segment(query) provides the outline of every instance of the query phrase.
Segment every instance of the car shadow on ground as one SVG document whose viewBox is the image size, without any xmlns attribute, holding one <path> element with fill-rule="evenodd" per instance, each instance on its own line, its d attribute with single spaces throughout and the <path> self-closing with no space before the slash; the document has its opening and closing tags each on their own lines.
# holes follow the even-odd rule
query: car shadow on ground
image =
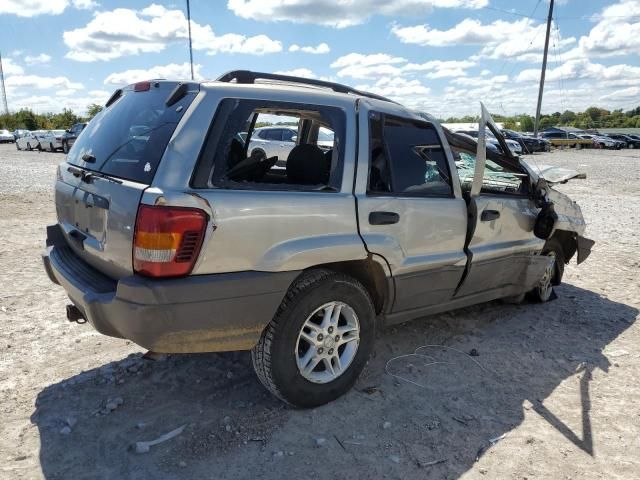
<svg viewBox="0 0 640 480">
<path fill-rule="evenodd" d="M 352 392 L 329 405 L 306 411 L 287 408 L 263 389 L 252 371 L 249 353 L 178 355 L 151 362 L 136 354 L 49 386 L 39 393 L 31 420 L 39 428 L 41 469 L 45 478 L 292 478 L 304 476 L 319 478 L 457 478 L 472 467 L 497 438 L 522 423 L 525 409 L 534 410 L 574 446 L 593 456 L 596 433 L 591 430 L 589 384 L 593 371 L 614 369 L 602 351 L 635 321 L 639 310 L 574 286 L 562 285 L 558 300 L 545 304 L 505 305 L 497 301 L 379 331 L 375 353 Z M 574 418 L 564 418 L 543 402 L 562 382 L 575 375 L 580 378 Z M 154 439 L 185 424 L 184 431 L 175 438 L 151 447 L 149 453 L 136 453 L 133 444 Z M 437 344 L 451 347 L 446 349 L 420 346 Z"/>
</svg>

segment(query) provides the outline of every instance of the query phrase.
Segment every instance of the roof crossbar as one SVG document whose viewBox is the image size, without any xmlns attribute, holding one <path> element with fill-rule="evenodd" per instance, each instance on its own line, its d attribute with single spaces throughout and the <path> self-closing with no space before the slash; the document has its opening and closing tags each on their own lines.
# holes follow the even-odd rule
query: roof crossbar
<svg viewBox="0 0 640 480">
<path fill-rule="evenodd" d="M 216 80 L 223 82 L 235 82 L 239 84 L 255 84 L 257 80 L 270 80 L 278 82 L 294 83 L 299 84 L 327 88 L 339 93 L 351 94 L 371 98 L 385 102 L 398 103 L 385 97 L 371 93 L 358 90 L 342 84 L 327 81 L 294 76 L 270 73 L 256 72 L 245 70 L 233 70 L 222 75 Z"/>
</svg>

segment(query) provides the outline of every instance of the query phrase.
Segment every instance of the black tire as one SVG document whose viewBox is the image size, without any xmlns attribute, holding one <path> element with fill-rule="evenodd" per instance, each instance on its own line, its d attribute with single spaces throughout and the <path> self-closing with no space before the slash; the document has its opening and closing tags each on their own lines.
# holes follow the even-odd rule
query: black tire
<svg viewBox="0 0 640 480">
<path fill-rule="evenodd" d="M 308 272 L 299 277 L 290 288 L 273 319 L 264 330 L 258 343 L 252 351 L 253 364 L 257 375 L 263 385 L 273 394 L 285 402 L 297 407 L 308 408 L 319 406 L 336 399 L 348 391 L 354 384 L 366 363 L 374 344 L 376 315 L 370 295 L 361 283 L 349 276 L 323 269 Z M 313 383 L 302 376 L 296 362 L 296 342 L 303 325 L 310 315 L 320 307 L 331 301 L 344 302 L 356 312 L 360 329 L 358 347 L 352 361 L 340 376 L 327 383 Z"/>
<path fill-rule="evenodd" d="M 531 300 L 542 303 L 548 301 L 552 298 L 552 287 L 560 285 L 563 277 L 565 262 L 564 250 L 557 238 L 551 238 L 546 242 L 541 255 L 549 255 L 553 254 L 555 256 L 554 269 L 550 282 L 551 288 L 551 292 L 544 290 L 539 286 L 536 287 L 529 292 L 529 296 Z"/>
<path fill-rule="evenodd" d="M 30 143 L 28 141 L 27 146 L 27 151 L 32 151 L 32 148 Z"/>
<path fill-rule="evenodd" d="M 65 140 L 62 144 L 63 153 L 68 154 L 69 150 L 69 147 L 67 142 Z"/>
<path fill-rule="evenodd" d="M 49 146 L 49 151 L 53 153 L 54 152 L 56 151 L 52 143 L 50 143 Z"/>
<path fill-rule="evenodd" d="M 257 148 L 253 150 L 252 151 L 250 155 L 251 157 L 255 157 L 261 161 L 265 160 L 267 158 L 266 153 L 264 150 Z"/>
</svg>

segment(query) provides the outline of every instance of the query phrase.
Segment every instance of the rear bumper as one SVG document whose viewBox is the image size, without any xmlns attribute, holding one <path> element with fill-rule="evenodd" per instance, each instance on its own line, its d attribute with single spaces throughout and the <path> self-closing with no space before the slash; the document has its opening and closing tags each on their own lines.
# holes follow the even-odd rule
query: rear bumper
<svg viewBox="0 0 640 480">
<path fill-rule="evenodd" d="M 255 346 L 264 328 L 273 317 L 289 286 L 299 272 L 241 272 L 191 276 L 180 278 L 156 280 L 134 275 L 115 281 L 105 276 L 87 264 L 66 245 L 51 245 L 43 255 L 44 267 L 50 279 L 64 288 L 72 301 L 96 330 L 106 335 L 128 339 L 143 347 L 157 352 L 178 353 L 247 350 Z"/>
</svg>

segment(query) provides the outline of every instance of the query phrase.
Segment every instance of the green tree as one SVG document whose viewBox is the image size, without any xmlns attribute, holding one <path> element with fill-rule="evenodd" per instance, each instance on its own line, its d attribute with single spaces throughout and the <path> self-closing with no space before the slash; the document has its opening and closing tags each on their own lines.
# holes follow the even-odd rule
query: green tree
<svg viewBox="0 0 640 480">
<path fill-rule="evenodd" d="M 88 119 L 86 120 L 90 120 L 94 117 L 101 111 L 105 108 L 101 105 L 97 104 L 93 103 L 95 104 L 90 104 L 87 108 Z"/>
</svg>

